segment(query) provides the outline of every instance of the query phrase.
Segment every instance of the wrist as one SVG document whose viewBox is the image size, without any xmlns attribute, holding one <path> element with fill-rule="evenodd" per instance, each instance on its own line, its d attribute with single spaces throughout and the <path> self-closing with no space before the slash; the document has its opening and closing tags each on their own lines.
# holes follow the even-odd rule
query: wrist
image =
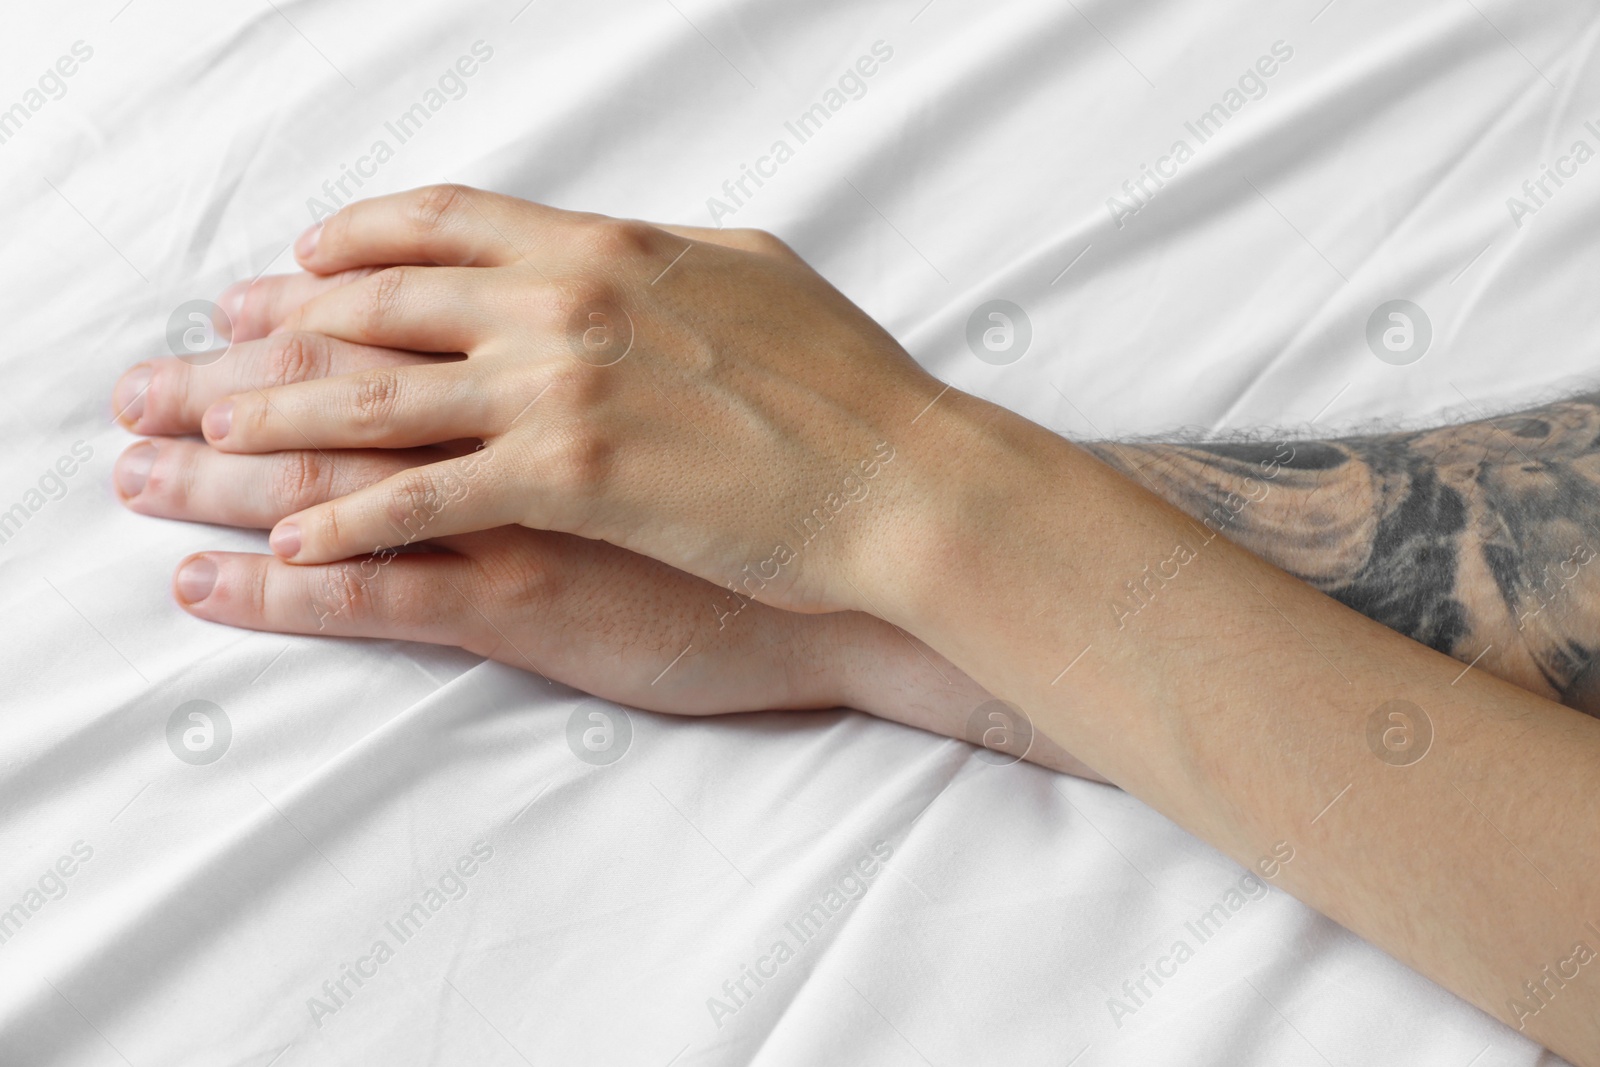
<svg viewBox="0 0 1600 1067">
<path fill-rule="evenodd" d="M 886 479 L 872 535 L 857 554 L 852 592 L 859 593 L 852 605 L 931 641 L 930 635 L 958 621 L 964 599 L 985 589 L 997 570 L 1005 570 L 1023 529 L 1044 524 L 1035 511 L 1048 497 L 1072 493 L 1074 467 L 1091 467 L 1112 479 L 1116 477 L 1060 437 L 999 406 L 951 388 L 898 438 L 893 479 Z M 1037 529 L 1032 538 L 1057 540 L 1069 531 Z"/>
<path fill-rule="evenodd" d="M 813 673 L 837 696 L 833 703 L 888 720 L 976 745 L 984 744 L 983 733 L 991 720 L 983 713 L 997 698 L 928 645 L 873 616 L 858 612 L 842 612 L 822 617 L 833 621 L 815 645 L 816 657 Z M 1015 753 L 1040 766 L 1095 781 L 1108 781 L 1062 748 L 1044 733 L 1030 728 L 1027 732 L 1030 742 L 1025 753 Z"/>
<path fill-rule="evenodd" d="M 841 705 L 950 736 L 957 734 L 958 717 L 989 696 L 986 691 L 933 649 L 889 623 L 864 612 L 850 611 L 824 616 L 831 624 L 819 645 L 819 660 Z"/>
</svg>

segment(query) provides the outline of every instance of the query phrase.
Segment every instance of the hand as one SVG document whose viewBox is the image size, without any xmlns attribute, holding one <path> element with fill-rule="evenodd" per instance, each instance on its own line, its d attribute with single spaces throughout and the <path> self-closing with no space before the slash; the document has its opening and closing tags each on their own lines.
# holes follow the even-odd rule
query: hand
<svg viewBox="0 0 1600 1067">
<path fill-rule="evenodd" d="M 424 543 L 421 551 L 322 566 L 291 566 L 269 556 L 211 552 L 183 561 L 173 584 L 179 602 L 196 617 L 249 629 L 412 640 L 458 646 L 634 707 L 685 714 L 849 706 L 949 736 L 964 737 L 970 711 L 991 697 L 927 646 L 862 612 L 802 615 L 734 599 L 718 587 L 626 550 L 569 535 L 509 527 Z M 296 275 L 266 278 L 223 295 L 234 322 L 233 345 L 224 358 L 203 367 L 168 358 L 133 367 L 118 384 L 114 402 L 127 428 L 157 437 L 131 445 L 115 466 L 119 494 L 128 508 L 147 515 L 265 529 L 292 512 L 374 485 L 407 469 L 461 454 L 461 448 L 230 455 L 176 436 L 196 432 L 202 411 L 224 395 L 376 368 L 420 365 L 426 357 L 281 331 L 262 341 L 301 300 L 343 283 Z M 1032 758 L 1069 773 L 1099 778 L 1041 737 Z"/>
<path fill-rule="evenodd" d="M 865 558 L 891 519 L 895 502 L 933 496 L 913 489 L 905 460 L 897 466 L 894 440 L 942 390 L 894 340 L 777 240 L 754 232 L 688 230 L 570 213 L 492 194 L 443 186 L 354 204 L 303 237 L 296 250 L 306 268 L 323 275 L 389 263 L 441 265 L 392 267 L 315 295 L 280 326 L 360 345 L 465 355 L 465 359 L 413 361 L 232 394 L 212 406 L 202 421 L 208 440 L 226 453 L 262 453 L 292 449 L 413 448 L 464 439 L 482 440 L 483 451 L 407 469 L 374 485 L 288 515 L 270 541 L 282 558 L 301 564 L 328 563 L 403 543 L 422 516 L 432 538 L 515 523 L 612 542 L 776 606 L 808 611 L 864 609 Z"/>
</svg>

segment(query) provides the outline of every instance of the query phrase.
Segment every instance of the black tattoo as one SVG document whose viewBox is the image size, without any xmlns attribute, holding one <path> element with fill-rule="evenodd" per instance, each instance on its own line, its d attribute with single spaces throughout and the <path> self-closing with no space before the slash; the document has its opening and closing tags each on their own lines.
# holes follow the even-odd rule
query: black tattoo
<svg viewBox="0 0 1600 1067">
<path fill-rule="evenodd" d="M 1421 431 L 1323 440 L 1190 443 L 1092 443 L 1085 448 L 1214 530 L 1363 614 L 1426 645 L 1590 714 L 1600 714 L 1600 589 L 1587 566 L 1600 555 L 1600 395 L 1590 393 L 1513 415 Z"/>
</svg>

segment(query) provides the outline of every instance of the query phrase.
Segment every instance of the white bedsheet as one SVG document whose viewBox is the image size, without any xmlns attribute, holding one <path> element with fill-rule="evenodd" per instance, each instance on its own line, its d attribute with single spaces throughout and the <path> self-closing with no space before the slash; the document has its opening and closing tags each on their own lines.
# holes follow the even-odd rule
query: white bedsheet
<svg viewBox="0 0 1600 1067">
<path fill-rule="evenodd" d="M 1023 766 L 993 767 L 967 746 L 846 712 L 697 721 L 634 713 L 631 751 L 606 768 L 579 762 L 564 741 L 577 694 L 447 649 L 243 633 L 194 621 L 168 599 L 172 565 L 201 547 L 265 550 L 261 535 L 139 518 L 116 505 L 108 471 L 130 437 L 109 421 L 107 395 L 121 368 L 164 351 L 168 313 L 240 276 L 293 269 L 284 247 L 346 167 L 365 169 L 363 195 L 448 179 L 617 215 L 774 229 L 897 335 L 935 374 L 1073 436 L 1283 424 L 1329 428 L 1507 406 L 1586 374 L 1595 334 L 1600 160 L 1588 162 L 1517 219 L 1506 201 L 1582 140 L 1600 149 L 1595 14 L 1581 4 L 1389 0 L 1045 0 L 762 3 L 745 0 L 488 0 L 417 4 L 101 0 L 10 9 L 0 44 L 0 106 L 27 112 L 0 147 L 5 242 L 0 243 L 0 508 L 27 512 L 0 548 L 0 910 L 21 902 L 26 919 L 0 947 L 0 1063 L 24 1065 L 575 1064 L 1140 1064 L 1512 1067 L 1554 1058 L 1278 891 L 1248 903 L 1131 1014 L 1109 1004 L 1241 878 L 1241 869 L 1121 792 Z M 971 311 L 997 297 L 1024 307 L 1034 336 L 1023 359 L 1000 367 L 976 359 L 963 340 Z M 1435 337 L 1420 363 L 1381 363 L 1363 340 L 1372 310 L 1395 298 L 1423 307 Z M 233 734 L 221 761 L 191 767 L 167 746 L 168 717 L 192 699 L 222 707 Z M 480 40 L 493 53 L 404 145 L 386 128 Z M 1123 189 L 1182 140 L 1193 150 L 1138 210 Z M 855 892 L 804 944 L 789 924 L 839 886 Z M 748 998 L 724 992 L 783 939 L 793 952 Z M 36 100 L 27 91 L 80 41 L 92 54 Z M 893 54 L 836 100 L 827 94 L 877 44 Z M 817 103 L 841 105 L 804 143 L 786 126 Z M 1227 96 L 1278 45 L 1260 99 Z M 1228 121 L 1204 143 L 1185 127 L 1220 102 Z M 722 187 L 758 165 L 771 176 L 733 201 Z M 348 964 L 371 974 L 323 1010 Z M 403 940 L 390 925 L 419 902 L 426 920 Z M 395 151 L 380 167 L 361 162 L 380 137 Z"/>
</svg>

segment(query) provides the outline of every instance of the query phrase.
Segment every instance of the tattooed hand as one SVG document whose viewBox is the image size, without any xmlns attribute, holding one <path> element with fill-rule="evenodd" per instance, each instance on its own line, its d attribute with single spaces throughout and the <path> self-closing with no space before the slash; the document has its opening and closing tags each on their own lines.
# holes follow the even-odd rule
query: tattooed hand
<svg viewBox="0 0 1600 1067">
<path fill-rule="evenodd" d="M 1600 395 L 1591 393 L 1516 414 L 1430 430 L 1318 441 L 1293 440 L 1179 444 L 1092 443 L 1087 449 L 1200 521 L 1205 539 L 1218 533 L 1386 626 L 1546 697 L 1600 716 L 1600 672 L 1593 669 L 1600 646 L 1600 592 L 1589 566 L 1600 552 Z M 1130 589 L 1129 611 L 1159 591 L 1158 575 Z"/>
</svg>

